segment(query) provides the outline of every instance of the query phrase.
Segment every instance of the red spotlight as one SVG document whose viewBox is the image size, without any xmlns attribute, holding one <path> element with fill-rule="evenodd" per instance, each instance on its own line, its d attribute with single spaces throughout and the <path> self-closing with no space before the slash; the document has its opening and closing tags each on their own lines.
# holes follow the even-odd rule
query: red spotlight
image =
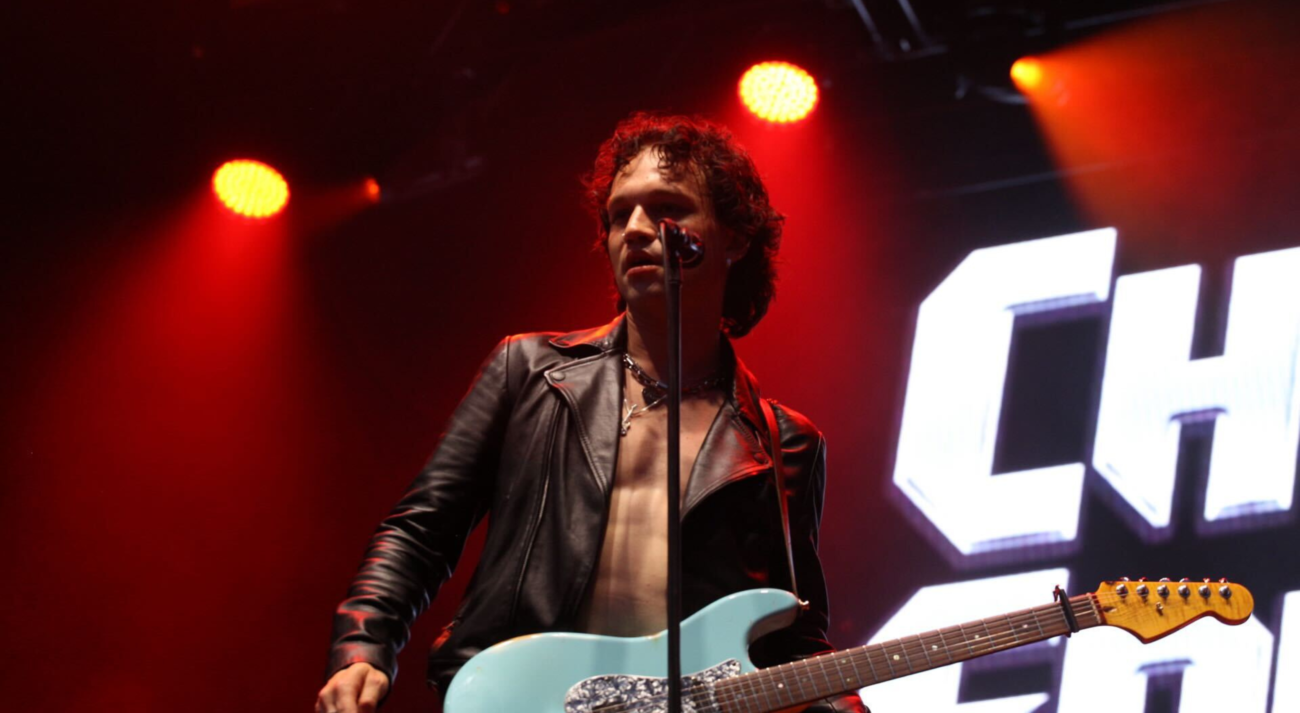
<svg viewBox="0 0 1300 713">
<path fill-rule="evenodd" d="M 1037 91 L 1042 87 L 1045 73 L 1041 62 L 1034 57 L 1024 57 L 1017 60 L 1010 69 L 1010 76 L 1017 87 L 1022 93 L 1027 94 Z"/>
<path fill-rule="evenodd" d="M 227 208 L 237 214 L 252 218 L 268 218 L 281 212 L 289 199 L 288 184 L 279 172 L 267 164 L 252 160 L 242 159 L 227 162 L 217 169 L 212 180 L 214 193 Z"/>
<path fill-rule="evenodd" d="M 363 186 L 363 190 L 366 197 L 371 203 L 377 203 L 381 198 L 381 188 L 376 179 L 372 177 L 367 177 L 364 181 Z"/>
<path fill-rule="evenodd" d="M 750 68 L 740 80 L 739 89 L 740 98 L 748 109 L 759 118 L 772 123 L 791 123 L 801 120 L 810 114 L 818 102 L 818 90 L 816 82 L 810 74 L 801 68 L 786 62 L 772 61 L 758 64 Z"/>
</svg>

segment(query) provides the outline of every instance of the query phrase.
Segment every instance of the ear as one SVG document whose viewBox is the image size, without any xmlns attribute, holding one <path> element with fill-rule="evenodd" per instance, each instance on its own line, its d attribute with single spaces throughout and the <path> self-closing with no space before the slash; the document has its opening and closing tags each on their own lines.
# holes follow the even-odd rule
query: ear
<svg viewBox="0 0 1300 713">
<path fill-rule="evenodd" d="M 733 264 L 740 261 L 748 252 L 750 245 L 750 240 L 731 231 L 728 230 L 726 256 Z"/>
</svg>

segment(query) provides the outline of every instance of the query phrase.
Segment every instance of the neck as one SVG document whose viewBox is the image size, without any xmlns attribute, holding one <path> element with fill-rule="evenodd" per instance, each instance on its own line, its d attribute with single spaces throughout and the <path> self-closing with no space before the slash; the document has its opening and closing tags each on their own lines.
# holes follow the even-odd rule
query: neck
<svg viewBox="0 0 1300 713">
<path fill-rule="evenodd" d="M 720 368 L 721 356 L 719 317 L 706 315 L 702 317 L 684 313 L 682 321 L 682 366 L 681 379 L 684 386 L 698 382 L 717 372 Z M 626 318 L 627 340 L 627 353 L 652 377 L 661 381 L 666 380 L 668 371 L 667 326 L 666 317 L 662 315 L 649 315 L 628 309 Z"/>
<path fill-rule="evenodd" d="M 798 705 L 882 682 L 1071 633 L 1071 628 L 1059 603 L 1053 603 L 903 638 L 822 655 L 722 680 L 715 687 L 719 708 L 723 713 L 740 713 L 791 709 Z M 1091 594 L 1071 597 L 1069 604 L 1080 629 L 1105 623 Z"/>
</svg>

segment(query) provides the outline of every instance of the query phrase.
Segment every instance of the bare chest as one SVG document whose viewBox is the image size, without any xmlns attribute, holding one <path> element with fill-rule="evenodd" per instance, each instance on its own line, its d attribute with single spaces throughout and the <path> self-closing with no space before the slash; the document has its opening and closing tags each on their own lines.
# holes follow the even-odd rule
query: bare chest
<svg viewBox="0 0 1300 713">
<path fill-rule="evenodd" d="M 643 635 L 661 630 L 666 625 L 665 598 L 667 557 L 667 409 L 661 405 L 634 418 L 621 441 L 600 560 L 586 601 L 580 615 L 579 626 L 587 632 L 626 636 Z M 693 465 L 723 401 L 722 393 L 714 392 L 683 402 L 680 451 L 681 493 L 684 498 Z"/>
</svg>

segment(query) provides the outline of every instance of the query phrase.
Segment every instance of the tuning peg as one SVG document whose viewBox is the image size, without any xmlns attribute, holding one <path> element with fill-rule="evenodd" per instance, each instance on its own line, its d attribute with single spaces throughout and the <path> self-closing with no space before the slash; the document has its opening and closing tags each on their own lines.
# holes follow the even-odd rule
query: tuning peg
<svg viewBox="0 0 1300 713">
<path fill-rule="evenodd" d="M 1167 598 L 1170 592 L 1169 588 L 1167 584 L 1163 583 L 1168 581 L 1166 578 L 1157 588 L 1157 593 L 1163 598 Z"/>
<path fill-rule="evenodd" d="M 1144 582 L 1148 579 L 1144 576 L 1141 576 L 1138 581 L 1140 582 Z"/>
<path fill-rule="evenodd" d="M 1185 599 L 1190 596 L 1191 591 L 1186 582 L 1188 581 L 1184 578 L 1181 583 L 1177 590 L 1180 596 Z"/>
<path fill-rule="evenodd" d="M 1190 581 L 1188 577 L 1184 577 L 1180 579 L 1180 583 L 1186 583 Z"/>
<path fill-rule="evenodd" d="M 1126 577 L 1122 577 L 1120 581 L 1125 582 L 1129 582 L 1131 581 L 1129 577 L 1125 576 Z"/>
<path fill-rule="evenodd" d="M 1144 583 L 1140 583 L 1136 589 L 1137 593 L 1144 599 L 1148 596 L 1149 592 L 1147 585 Z"/>
<path fill-rule="evenodd" d="M 1225 577 L 1226 578 L 1220 578 L 1219 581 L 1220 584 L 1227 584 L 1229 580 Z"/>
<path fill-rule="evenodd" d="M 1231 598 L 1232 592 L 1231 588 L 1226 584 L 1222 584 L 1219 589 L 1219 594 L 1225 599 Z"/>
<path fill-rule="evenodd" d="M 1127 597 L 1128 593 L 1128 589 L 1127 585 L 1122 582 L 1116 586 L 1116 591 L 1121 598 Z"/>
<path fill-rule="evenodd" d="M 1160 582 L 1169 582 L 1171 581 L 1170 578 L 1166 577 L 1162 577 L 1160 580 Z"/>
<path fill-rule="evenodd" d="M 1208 584 L 1202 584 L 1198 589 L 1198 593 L 1204 598 L 1209 598 L 1210 594 L 1210 588 Z"/>
</svg>

